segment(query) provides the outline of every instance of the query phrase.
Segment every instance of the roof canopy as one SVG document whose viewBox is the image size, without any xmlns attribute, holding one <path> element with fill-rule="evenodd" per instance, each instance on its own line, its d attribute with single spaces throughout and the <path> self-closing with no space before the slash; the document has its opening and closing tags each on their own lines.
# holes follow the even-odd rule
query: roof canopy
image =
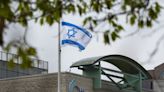
<svg viewBox="0 0 164 92">
<path fill-rule="evenodd" d="M 88 66 L 93 65 L 99 62 L 106 62 L 111 64 L 115 66 L 121 70 L 121 72 L 127 73 L 129 74 L 133 74 L 133 75 L 141 73 L 142 77 L 145 79 L 151 79 L 151 77 L 149 73 L 138 63 L 132 59 L 125 56 L 119 55 L 109 55 L 107 56 L 93 57 L 80 60 L 81 61 L 76 62 L 70 66 L 72 67 L 70 68 L 75 67 Z"/>
</svg>

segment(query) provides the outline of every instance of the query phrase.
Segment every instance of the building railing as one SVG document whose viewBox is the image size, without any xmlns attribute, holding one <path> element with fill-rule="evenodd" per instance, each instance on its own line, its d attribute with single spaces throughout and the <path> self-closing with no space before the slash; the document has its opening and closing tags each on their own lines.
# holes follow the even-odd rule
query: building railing
<svg viewBox="0 0 164 92">
<path fill-rule="evenodd" d="M 4 52 L 0 51 L 0 60 L 4 61 L 8 61 L 12 58 L 16 58 L 17 60 L 14 61 L 14 63 L 19 64 L 23 63 L 22 62 L 19 56 L 15 54 L 9 53 Z M 37 59 L 32 59 L 32 67 L 40 68 L 43 69 L 48 70 L 48 62 L 46 61 L 41 60 Z"/>
<path fill-rule="evenodd" d="M 24 69 L 21 68 L 21 65 L 23 61 L 19 58 L 21 57 L 15 54 L 9 53 L 8 53 L 0 51 L 0 79 L 5 78 L 11 77 L 15 77 L 27 75 L 39 74 L 44 73 L 48 73 L 48 62 L 42 60 L 34 59 L 30 59 L 32 60 L 31 64 L 32 63 L 30 68 Z M 13 69 L 9 69 L 8 65 L 9 63 L 8 61 L 13 58 L 14 58 L 15 67 Z"/>
</svg>

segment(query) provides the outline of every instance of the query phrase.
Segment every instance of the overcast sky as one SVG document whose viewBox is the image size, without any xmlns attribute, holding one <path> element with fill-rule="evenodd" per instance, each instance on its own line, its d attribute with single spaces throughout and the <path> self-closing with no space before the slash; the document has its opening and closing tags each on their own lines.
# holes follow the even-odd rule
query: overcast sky
<svg viewBox="0 0 164 92">
<path fill-rule="evenodd" d="M 77 48 L 70 46 L 62 47 L 62 54 L 61 58 L 62 64 L 62 71 L 68 71 L 71 64 L 81 59 L 88 57 L 99 56 L 106 55 L 119 54 L 127 56 L 135 60 L 147 69 L 152 69 L 158 65 L 164 62 L 164 48 L 163 50 L 164 44 L 164 40 L 160 45 L 160 49 L 159 51 L 151 61 L 147 62 L 148 59 L 150 54 L 155 46 L 157 41 L 160 37 L 160 36 L 164 34 L 164 28 L 163 28 L 159 26 L 164 25 L 164 19 L 162 15 L 164 15 L 164 14 L 161 14 L 159 19 L 159 23 L 156 23 L 153 28 L 149 29 L 144 29 L 139 32 L 133 36 L 125 36 L 137 30 L 137 27 L 132 27 L 126 24 L 125 23 L 124 21 L 120 21 L 124 26 L 126 30 L 125 32 L 121 33 L 121 38 L 114 42 L 113 41 L 111 45 L 104 45 L 101 37 L 101 33 L 98 37 L 95 35 L 93 35 L 93 38 L 84 51 L 80 52 L 79 52 L 78 48 Z M 56 72 L 57 70 L 58 56 L 58 44 L 57 34 L 58 28 L 57 24 L 55 24 L 51 27 L 47 25 L 41 26 L 38 24 L 31 21 L 30 23 L 28 35 L 28 42 L 33 46 L 37 48 L 39 58 L 42 60 L 48 61 L 49 63 L 49 72 Z M 11 29 L 9 33 L 9 31 L 7 31 L 7 35 L 5 38 L 6 41 L 9 41 L 9 39 L 16 39 L 23 34 L 23 28 L 18 25 L 14 24 L 13 24 L 10 29 Z M 74 15 L 65 15 L 64 17 L 63 15 L 63 20 L 69 22 L 79 25 L 82 25 L 82 18 L 78 16 Z M 158 28 L 160 27 L 153 35 L 146 37 L 144 36 L 150 34 L 154 29 Z M 122 15 L 119 19 L 124 20 L 124 18 Z M 164 1 L 162 0 L 160 1 L 164 4 Z"/>
</svg>

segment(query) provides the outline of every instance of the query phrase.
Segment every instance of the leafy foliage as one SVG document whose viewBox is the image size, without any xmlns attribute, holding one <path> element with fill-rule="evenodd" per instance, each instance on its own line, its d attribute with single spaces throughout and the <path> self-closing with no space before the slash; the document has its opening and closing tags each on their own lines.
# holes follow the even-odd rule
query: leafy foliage
<svg viewBox="0 0 164 92">
<path fill-rule="evenodd" d="M 35 22 L 39 22 L 42 26 L 46 23 L 50 25 L 52 25 L 56 22 L 60 22 L 59 21 L 62 17 L 62 15 L 73 14 L 78 14 L 81 16 L 85 16 L 83 23 L 87 28 L 96 33 L 100 32 L 104 34 L 104 43 L 106 44 L 110 44 L 111 40 L 114 41 L 118 38 L 120 38 L 119 33 L 124 30 L 123 26 L 119 24 L 118 19 L 118 17 L 123 15 L 127 17 L 127 21 L 130 25 L 134 25 L 137 24 L 139 28 L 150 27 L 154 26 L 153 25 L 154 21 L 156 21 L 159 15 L 161 10 L 161 7 L 158 2 L 150 3 L 150 0 L 0 0 L 0 45 L 3 46 L 3 36 L 4 30 L 6 27 L 8 22 L 9 23 L 16 23 L 20 24 L 25 27 L 28 27 L 28 21 L 31 20 L 35 20 Z M 35 49 L 30 46 L 18 45 L 17 46 L 18 54 L 21 55 L 22 59 L 26 64 L 26 61 L 30 61 L 28 56 L 33 56 L 37 55 Z M 106 29 L 99 30 L 95 32 L 96 28 L 102 24 L 102 23 L 106 23 L 107 26 L 108 24 L 108 28 Z M 8 50 L 14 45 L 12 44 L 8 44 L 7 49 Z M 21 42 L 18 44 L 22 44 Z M 28 63 L 27 66 L 29 65 Z"/>
<path fill-rule="evenodd" d="M 107 31 L 105 32 L 103 38 L 104 36 L 104 43 L 106 44 L 110 43 L 109 31 Z"/>
</svg>

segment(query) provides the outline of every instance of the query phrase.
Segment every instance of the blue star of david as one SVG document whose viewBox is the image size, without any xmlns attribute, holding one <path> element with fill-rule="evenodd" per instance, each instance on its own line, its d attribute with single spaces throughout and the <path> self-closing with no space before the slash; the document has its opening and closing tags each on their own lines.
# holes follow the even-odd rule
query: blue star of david
<svg viewBox="0 0 164 92">
<path fill-rule="evenodd" d="M 68 38 L 75 37 L 75 34 L 78 32 L 74 30 L 76 29 L 73 28 L 71 29 L 69 29 L 67 33 L 68 37 Z"/>
</svg>

